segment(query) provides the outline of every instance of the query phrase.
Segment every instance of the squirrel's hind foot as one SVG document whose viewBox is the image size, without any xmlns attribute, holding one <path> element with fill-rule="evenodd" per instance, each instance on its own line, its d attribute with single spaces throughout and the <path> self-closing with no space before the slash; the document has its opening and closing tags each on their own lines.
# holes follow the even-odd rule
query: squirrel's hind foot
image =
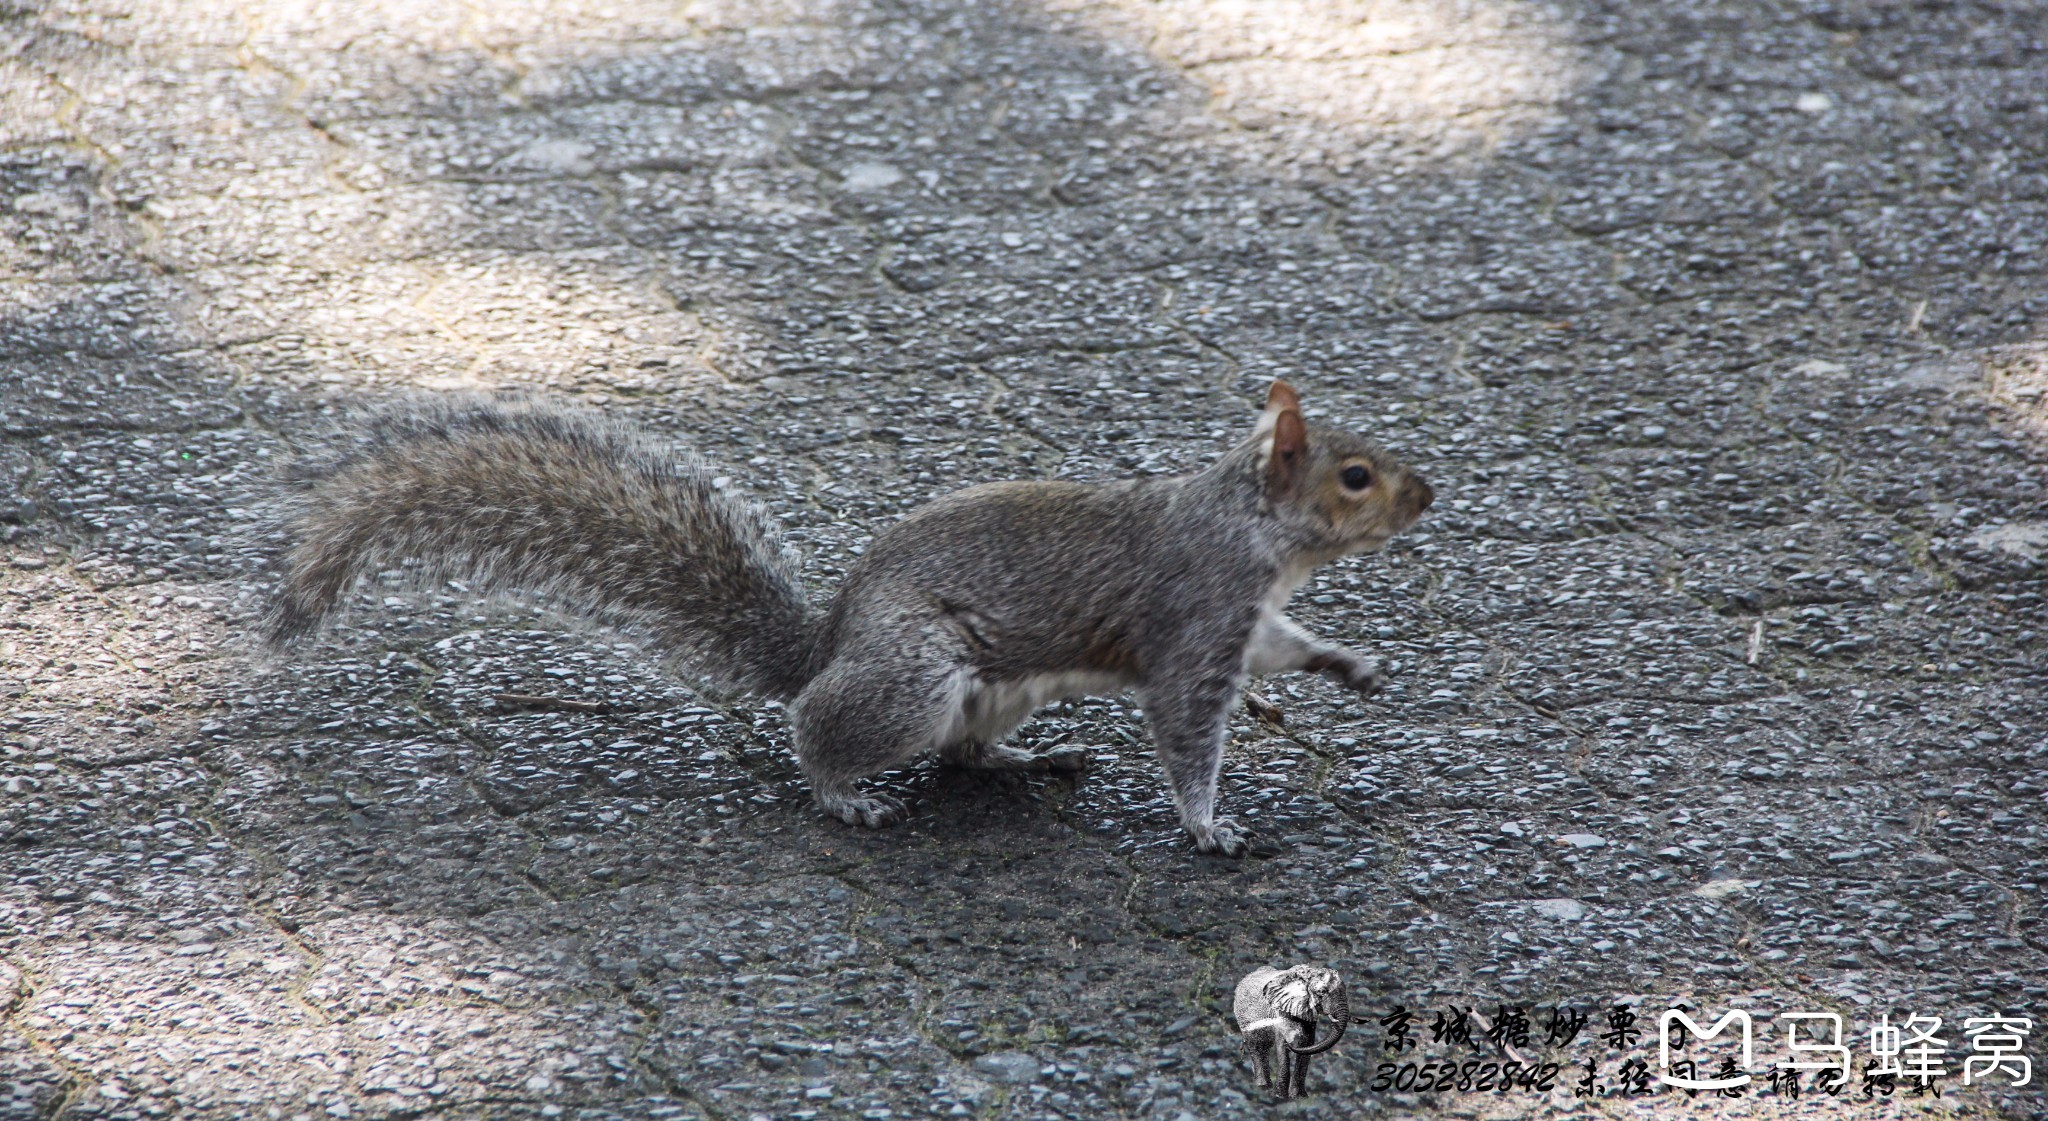
<svg viewBox="0 0 2048 1121">
<path fill-rule="evenodd" d="M 820 790 L 815 797 L 819 806 L 828 814 L 848 824 L 869 828 L 882 828 L 899 823 L 907 816 L 907 810 L 902 802 L 884 795 L 870 795 L 851 792 L 828 792 Z"/>
<path fill-rule="evenodd" d="M 1054 773 L 1075 774 L 1087 771 L 1092 765 L 1093 760 L 1092 753 L 1086 748 L 1071 745 L 1054 748 L 1038 756 L 1046 770 Z"/>
<path fill-rule="evenodd" d="M 969 743 L 950 748 L 942 753 L 942 760 L 948 765 L 970 769 L 1060 773 L 1071 774 L 1086 771 L 1091 761 L 1091 755 L 1085 748 L 1074 746 L 1057 747 L 1040 754 L 1009 746 Z"/>
<path fill-rule="evenodd" d="M 1190 828 L 1198 851 L 1233 858 L 1243 857 L 1249 849 L 1249 836 L 1231 818 L 1217 818 L 1204 828 Z"/>
</svg>

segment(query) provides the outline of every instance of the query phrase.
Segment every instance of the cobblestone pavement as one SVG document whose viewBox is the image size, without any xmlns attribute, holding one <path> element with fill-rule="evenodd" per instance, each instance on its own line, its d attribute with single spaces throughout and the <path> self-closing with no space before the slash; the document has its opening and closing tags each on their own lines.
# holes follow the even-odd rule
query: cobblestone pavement
<svg viewBox="0 0 2048 1121">
<path fill-rule="evenodd" d="M 2048 11 L 2039 4 L 1235 0 L 735 0 L 561 3 L 9 2 L 0 11 L 0 1115 L 10 1117 L 1230 1117 L 1265 1113 L 1226 1019 L 1234 980 L 1258 963 L 1334 963 L 1362 1013 L 1504 1004 L 1756 1009 L 1762 1062 L 1782 1054 L 1778 1012 L 1838 1011 L 1860 1036 L 1877 1014 L 1940 1014 L 1951 1050 L 1942 1099 L 1624 1098 L 1374 1091 L 1376 1023 L 1316 1063 L 1303 1113 L 2038 1116 L 2048 1107 L 2048 664 Z M 1217 454 L 1275 374 L 1294 379 L 1313 413 L 1380 435 L 1437 484 L 1437 509 L 1385 555 L 1337 565 L 1301 591 L 1298 616 L 1391 662 L 1396 686 L 1369 704 L 1300 675 L 1261 682 L 1286 725 L 1236 719 L 1222 797 L 1264 846 L 1241 864 L 1191 852 L 1127 698 L 1063 704 L 1025 727 L 1024 742 L 1091 747 L 1086 777 L 986 779 L 923 766 L 888 780 L 915 808 L 907 826 L 872 834 L 826 822 L 806 802 L 774 707 L 692 691 L 611 636 L 522 605 L 378 587 L 335 633 L 290 661 L 263 659 L 246 639 L 265 579 L 259 505 L 270 466 L 346 407 L 408 389 L 528 388 L 638 418 L 717 460 L 791 526 L 821 596 L 870 532 L 929 496 L 985 479 L 1178 473 Z M 1959 1084 L 1962 1018 L 2030 1015 L 2036 1084 L 1999 1095 Z M 1549 1057 L 1613 1073 L 1626 1055 L 1583 1039 Z M 514 709 L 505 691 L 600 702 L 607 712 Z"/>
</svg>

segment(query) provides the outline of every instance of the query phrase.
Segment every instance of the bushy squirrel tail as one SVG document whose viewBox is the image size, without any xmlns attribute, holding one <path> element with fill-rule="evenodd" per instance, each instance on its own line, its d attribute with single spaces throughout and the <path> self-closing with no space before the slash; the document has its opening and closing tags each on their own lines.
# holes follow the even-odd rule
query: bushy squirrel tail
<svg viewBox="0 0 2048 1121">
<path fill-rule="evenodd" d="M 287 473 L 293 496 L 285 521 L 291 545 L 268 621 L 269 641 L 280 646 L 319 627 L 358 582 L 388 567 L 412 560 L 421 579 L 470 581 L 473 590 L 529 593 L 604 622 L 625 625 L 718 683 L 788 699 L 813 675 L 822 618 L 800 587 L 794 554 L 783 548 L 778 530 L 757 506 L 723 492 L 705 465 L 636 431 L 590 413 L 528 404 L 468 402 L 419 404 L 367 419 L 348 446 L 300 460 Z"/>
</svg>

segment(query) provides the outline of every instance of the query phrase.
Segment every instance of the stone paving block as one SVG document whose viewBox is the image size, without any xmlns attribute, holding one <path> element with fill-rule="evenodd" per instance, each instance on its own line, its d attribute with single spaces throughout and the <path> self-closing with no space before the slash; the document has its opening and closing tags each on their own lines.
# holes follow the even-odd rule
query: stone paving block
<svg viewBox="0 0 2048 1121">
<path fill-rule="evenodd" d="M 52 284 L 70 285 L 117 282 L 135 277 L 137 263 L 131 254 L 146 240 L 128 226 L 123 216 L 93 189 L 87 160 L 81 155 L 61 148 L 43 152 L 14 152 L 0 167 L 0 179 L 12 195 L 10 208 L 0 214 L 0 229 L 6 236 L 0 247 L 6 263 L 6 313 L 10 319 L 59 302 L 65 294 L 42 286 Z"/>
<path fill-rule="evenodd" d="M 1506 810 L 1584 807 L 1600 797 L 1580 774 L 1579 752 L 1564 728 L 1528 717 L 1509 723 L 1476 724 L 1464 722 L 1418 726 L 1405 720 L 1397 730 L 1384 715 L 1373 720 L 1341 728 L 1343 734 L 1322 740 L 1330 750 L 1350 753 L 1328 770 L 1324 795 L 1339 805 L 1394 828 L 1407 829 L 1410 812 L 1492 808 Z"/>
<path fill-rule="evenodd" d="M 42 734 L 34 713 L 12 719 L 7 741 L 7 832 L 13 843 L 40 864 L 55 865 L 80 854 L 46 859 L 35 850 L 48 846 L 94 850 L 89 867 L 118 878 L 145 866 L 162 870 L 171 863 L 196 858 L 210 868 L 219 865 L 224 847 L 211 847 L 215 831 L 191 809 L 193 802 L 207 791 L 205 774 L 188 758 L 176 757 L 109 762 L 82 772 L 61 767 L 57 737 Z M 50 879 L 23 867 L 15 879 L 20 901 L 49 896 L 56 902 L 73 901 L 84 892 L 75 877 Z"/>
<path fill-rule="evenodd" d="M 481 916 L 399 920 L 379 912 L 350 914 L 301 926 L 294 934 L 310 956 L 298 985 L 302 1000 L 338 1024 L 364 1022 L 430 1003 L 449 1003 L 471 1013 L 570 1004 L 607 988 L 560 942 L 564 931 L 525 909 L 513 908 Z"/>
<path fill-rule="evenodd" d="M 1621 623 L 1624 611 L 1634 619 L 1664 619 L 1695 614 L 1697 605 L 1670 591 L 1672 556 L 1657 543 L 1632 535 L 1608 535 L 1554 543 L 1529 543 L 1483 538 L 1438 561 L 1446 549 L 1432 549 L 1430 604 L 1477 630 L 1530 621 L 1534 614 L 1599 630 L 1602 623 Z"/>
<path fill-rule="evenodd" d="M 840 250 L 847 258 L 866 261 L 874 251 L 872 235 L 839 227 L 832 219 L 831 200 L 819 175 L 805 168 L 677 161 L 675 167 L 634 169 L 618 176 L 618 207 L 608 220 L 629 240 L 643 246 L 660 246 L 689 253 L 697 240 L 715 231 L 747 232 L 771 241 L 779 232 L 788 237 L 807 236 L 813 240 L 806 263 L 821 270 L 834 255 L 828 248 L 837 243 L 861 248 Z M 753 203 L 743 212 L 736 212 L 727 204 L 734 195 L 749 197 Z M 760 264 L 779 271 L 780 262 L 764 255 Z M 757 252 L 766 246 L 755 240 L 742 246 Z"/>
<path fill-rule="evenodd" d="M 1934 594 L 1942 587 L 1938 577 L 1915 562 L 1912 540 L 1890 519 L 1847 517 L 1812 521 L 1733 535 L 1695 532 L 1674 540 L 1682 588 L 1727 615 L 1745 615 L 1800 605 L 1914 598 Z"/>
<path fill-rule="evenodd" d="M 282 232 L 249 223 L 264 202 L 324 204 L 331 213 L 347 204 L 331 195 L 335 183 L 323 173 L 345 158 L 292 107 L 290 78 L 277 73 L 235 69 L 91 91 L 79 125 L 91 135 L 118 136 L 119 165 L 104 179 L 104 189 L 139 216 L 149 252 L 175 251 L 196 235 L 219 245 L 219 235 L 191 219 L 206 216 L 240 240 L 273 240 Z M 205 123 L 180 135 L 122 131 L 119 123 L 135 106 L 150 104 L 205 104 Z"/>
<path fill-rule="evenodd" d="M 506 252 L 574 250 L 614 241 L 598 220 L 605 204 L 599 193 L 570 183 L 539 188 L 511 183 L 503 184 L 394 188 L 369 195 L 319 196 L 309 200 L 273 199 L 166 203 L 159 260 L 182 271 L 226 268 L 288 259 L 338 268 L 358 268 L 368 259 L 410 259 L 484 246 Z M 518 215 L 517 222 L 505 222 L 507 208 Z"/>
<path fill-rule="evenodd" d="M 1873 772 L 1888 769 L 1872 749 L 1873 735 L 1858 736 L 1851 715 L 1864 711 L 1855 698 L 1811 688 L 1797 694 L 1786 692 L 1754 699 L 1734 699 L 1707 694 L 1679 695 L 1645 709 L 1611 702 L 1572 712 L 1572 725 L 1586 737 L 1585 776 L 1617 794 L 1671 809 L 1667 793 L 1674 785 L 1691 789 L 1695 783 L 1722 782 L 1739 789 L 1739 779 L 1783 786 L 1807 782 L 1830 784 L 1869 778 Z M 1701 750 L 1714 743 L 1719 750 Z"/>
<path fill-rule="evenodd" d="M 1755 698 L 1777 692 L 1776 682 L 1744 665 L 1744 628 L 1734 621 L 1694 616 L 1676 619 L 1612 619 L 1605 625 L 1581 628 L 1548 622 L 1529 625 L 1521 642 L 1500 669 L 1502 686 L 1533 704 L 1560 711 L 1621 697 L 1643 700 L 1663 700 L 1704 693 L 1718 699 Z"/>
<path fill-rule="evenodd" d="M 1801 681 L 1806 676 L 1842 684 L 1852 676 L 1878 679 L 1999 678 L 2031 674 L 2032 662 L 2003 648 L 2022 634 L 2033 632 L 2031 619 L 1944 595 L 1921 603 L 1916 610 L 1895 610 L 1864 604 L 1813 605 L 1790 611 L 1782 622 L 1773 619 L 1768 636 L 1774 658 Z"/>
<path fill-rule="evenodd" d="M 4 1107 L 20 1116 L 40 1116 L 52 1111 L 64 1098 L 65 1072 L 45 1054 L 39 1052 L 31 1039 L 10 1026 L 0 1030 L 0 1087 L 5 1089 Z M 11 1014 L 24 993 L 18 972 L 0 965 L 0 993 L 8 994 L 9 1003 L 5 1006 Z"/>
<path fill-rule="evenodd" d="M 11 58 L 3 64 L 5 79 L 18 111 L 10 113 L 0 125 L 6 131 L 0 134 L 10 149 L 38 145 L 55 149 L 71 141 L 74 135 L 66 129 L 63 122 L 70 98 L 61 83 L 52 80 L 51 75 L 30 63 Z"/>
<path fill-rule="evenodd" d="M 1898 866 L 1918 847 L 1909 830 L 1911 805 L 1886 793 L 1881 782 L 1869 775 L 1815 776 L 1821 786 L 1801 788 L 1760 772 L 1770 770 L 1760 763 L 1740 770 L 1727 766 L 1719 776 L 1695 775 L 1709 781 L 1694 791 L 1706 797 L 1711 813 L 1667 810 L 1663 816 L 1666 845 L 1655 851 L 1671 860 L 1675 873 L 1693 882 L 1776 875 L 1832 875 L 1852 881 L 1872 876 L 1871 869 Z"/>
<path fill-rule="evenodd" d="M 1830 888 L 1814 878 L 1770 879 L 1737 897 L 1757 916 L 1751 946 L 1773 946 L 1756 955 L 1759 966 L 1780 977 L 1818 983 L 1836 995 L 1882 1000 L 1902 1009 L 1940 1003 L 1958 1009 L 1956 1016 L 1995 1014 L 2039 997 L 2038 950 L 2013 938 L 2005 928 L 2010 911 L 2003 893 L 1962 871 L 1922 861 L 1895 866 L 1874 882 Z M 1927 959 L 1968 953 L 1974 944 L 2001 968 L 1963 976 L 1932 974 L 1921 966 Z"/>
<path fill-rule="evenodd" d="M 9 715 L 35 743 L 30 750 L 39 760 L 61 759 L 65 765 L 101 766 L 124 760 L 191 755 L 191 738 L 213 713 L 220 697 L 208 694 L 219 677 L 217 659 L 228 642 L 208 604 L 221 602 L 177 587 L 90 589 L 65 572 L 17 583 L 10 590 L 25 599 L 42 592 L 23 609 L 4 614 L 19 636 L 8 640 L 9 671 L 0 679 L 10 696 Z"/>
<path fill-rule="evenodd" d="M 237 406 L 218 397 L 232 381 L 232 374 L 209 363 L 175 359 L 148 360 L 135 356 L 79 359 L 77 351 L 67 351 L 65 360 L 43 359 L 28 367 L 0 401 L 7 430 L 22 435 L 58 434 L 66 431 L 168 433 L 226 427 L 240 418 Z M 132 332 L 138 338 L 153 334 L 149 325 L 141 325 Z M 66 462 L 68 474 L 76 477 L 78 471 Z"/>
<path fill-rule="evenodd" d="M 146 287 L 132 282 L 84 285 L 31 281 L 11 285 L 6 289 L 7 309 L 5 336 L 11 351 L 25 358 L 62 359 L 64 365 L 79 365 L 82 358 L 107 359 L 133 358 L 160 350 L 180 336 L 174 310 L 157 304 Z M 46 383 L 38 391 L 55 389 Z"/>
<path fill-rule="evenodd" d="M 515 69 L 462 35 L 460 14 L 452 10 L 407 9 L 380 4 L 342 14 L 280 9 L 246 36 L 240 48 L 295 84 L 296 92 L 288 104 L 323 129 L 330 123 L 357 122 L 397 113 L 435 121 L 493 113 L 505 106 L 507 89 L 518 77 Z"/>
<path fill-rule="evenodd" d="M 78 1050 L 78 1060 L 90 1059 L 107 1074 L 76 1086 L 77 1093 L 64 1104 L 66 1111 L 89 1117 L 135 1117 L 192 1107 L 224 1117 L 291 1103 L 299 1108 L 325 1110 L 335 1104 L 362 1100 L 348 1079 L 348 1041 L 332 1028 L 265 1029 L 269 1037 L 259 1044 L 246 1033 L 219 1033 L 198 1026 L 189 1031 L 147 1037 L 146 1054 L 133 1047 L 98 1055 Z"/>
<path fill-rule="evenodd" d="M 40 1037 L 69 1041 L 58 1057 L 72 1063 L 90 1063 L 89 1052 L 104 1046 L 118 1054 L 121 1035 L 209 1029 L 237 1032 L 293 1029 L 314 1020 L 293 998 L 292 987 L 304 960 L 274 931 L 247 932 L 217 945 L 204 941 L 179 941 L 179 937 L 216 937 L 211 929 L 172 930 L 168 946 L 97 950 L 89 946 L 58 946 L 31 959 L 41 983 L 37 996 L 19 1013 L 21 1021 Z"/>
<path fill-rule="evenodd" d="M 472 914 L 531 901 L 536 891 L 522 874 L 535 848 L 532 838 L 505 823 L 461 777 L 468 745 L 443 736 L 436 741 L 374 741 L 351 748 L 327 739 L 279 743 L 260 755 L 235 753 L 240 777 L 221 796 L 221 812 L 235 830 L 245 833 L 267 867 L 264 882 L 250 891 L 287 921 L 299 925 L 367 908 Z"/>
<path fill-rule="evenodd" d="M 495 1080 L 507 1078 L 524 1093 L 581 1105 L 652 1089 L 650 1078 L 634 1061 L 642 1043 L 640 1011 L 611 1002 L 588 1002 L 514 1010 L 451 1007 L 431 1004 L 349 1024 L 346 1037 L 353 1056 L 352 1087 L 370 1111 L 401 1117 L 431 1103 L 447 1102 L 447 1108 L 489 1109 Z"/>
<path fill-rule="evenodd" d="M 1624 230 L 1654 231 L 1661 227 L 1695 228 L 1718 222 L 1755 221 L 1773 216 L 1766 199 L 1759 196 L 1757 178 L 1741 161 L 1709 156 L 1677 163 L 1624 167 L 1615 177 L 1571 183 L 1554 188 L 1552 218 L 1576 234 L 1601 236 Z"/>
</svg>

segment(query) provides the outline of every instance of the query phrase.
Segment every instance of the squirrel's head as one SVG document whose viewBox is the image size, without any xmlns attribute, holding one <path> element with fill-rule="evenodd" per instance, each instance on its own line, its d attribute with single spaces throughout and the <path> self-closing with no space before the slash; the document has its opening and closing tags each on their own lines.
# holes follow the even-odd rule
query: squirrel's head
<svg viewBox="0 0 2048 1121">
<path fill-rule="evenodd" d="M 1425 481 L 1371 440 L 1350 432 L 1306 424 L 1297 393 L 1285 381 L 1274 381 L 1252 440 L 1260 449 L 1259 465 L 1266 494 L 1274 509 L 1322 542 L 1332 557 L 1377 550 L 1398 533 L 1412 525 L 1433 502 L 1433 490 Z"/>
</svg>

